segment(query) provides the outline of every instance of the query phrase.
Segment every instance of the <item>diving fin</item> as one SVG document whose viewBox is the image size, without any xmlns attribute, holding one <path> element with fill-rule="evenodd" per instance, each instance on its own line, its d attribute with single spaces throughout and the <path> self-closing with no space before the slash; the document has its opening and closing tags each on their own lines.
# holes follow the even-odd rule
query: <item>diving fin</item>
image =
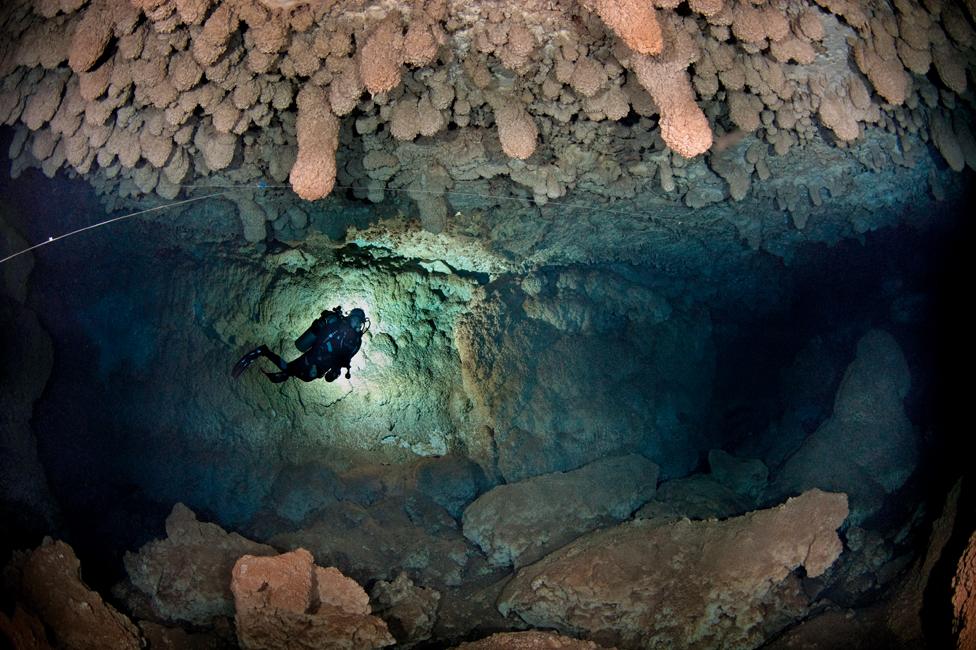
<svg viewBox="0 0 976 650">
<path fill-rule="evenodd" d="M 233 378 L 237 378 L 257 359 L 264 353 L 265 346 L 260 346 L 246 354 L 236 363 L 232 371 Z"/>
<path fill-rule="evenodd" d="M 256 357 L 253 352 L 245 355 L 236 363 L 232 371 L 233 378 L 237 378 L 252 364 Z"/>
<path fill-rule="evenodd" d="M 271 372 L 263 371 L 270 381 L 274 383 L 281 383 L 285 381 L 289 378 L 289 374 L 285 372 Z"/>
</svg>

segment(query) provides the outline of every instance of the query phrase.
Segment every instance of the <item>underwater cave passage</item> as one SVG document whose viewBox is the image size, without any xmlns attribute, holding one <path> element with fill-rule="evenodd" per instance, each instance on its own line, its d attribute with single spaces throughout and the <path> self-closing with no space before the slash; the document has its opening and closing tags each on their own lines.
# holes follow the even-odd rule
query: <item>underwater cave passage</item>
<svg viewBox="0 0 976 650">
<path fill-rule="evenodd" d="M 607 648 L 976 648 L 974 499 L 963 441 L 971 351 L 967 319 L 976 143 L 972 122 L 974 14 L 967 3 L 756 4 L 698 0 L 670 7 L 618 1 L 402 7 L 268 0 L 126 3 L 15 0 L 0 8 L 0 219 L 0 646 L 17 648 Z"/>
</svg>

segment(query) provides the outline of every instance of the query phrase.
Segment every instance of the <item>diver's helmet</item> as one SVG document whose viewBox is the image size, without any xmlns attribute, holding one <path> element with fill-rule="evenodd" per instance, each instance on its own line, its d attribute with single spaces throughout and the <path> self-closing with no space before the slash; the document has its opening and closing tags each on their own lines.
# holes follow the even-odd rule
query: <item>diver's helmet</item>
<svg viewBox="0 0 976 650">
<path fill-rule="evenodd" d="M 348 317 L 349 324 L 354 330 L 358 331 L 362 330 L 366 322 L 366 316 L 363 310 L 359 308 L 354 308 L 349 312 Z"/>
</svg>

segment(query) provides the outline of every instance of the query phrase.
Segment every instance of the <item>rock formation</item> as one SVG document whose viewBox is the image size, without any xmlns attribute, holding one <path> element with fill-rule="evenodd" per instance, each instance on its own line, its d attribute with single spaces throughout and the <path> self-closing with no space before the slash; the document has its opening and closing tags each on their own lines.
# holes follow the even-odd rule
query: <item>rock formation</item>
<svg viewBox="0 0 976 650">
<path fill-rule="evenodd" d="M 215 524 L 199 522 L 193 512 L 182 504 L 177 504 L 166 521 L 167 538 L 151 542 L 135 553 L 128 553 L 125 558 L 125 567 L 130 581 L 120 589 L 127 599 L 135 607 L 144 602 L 154 617 L 175 623 L 210 624 L 214 617 L 232 616 L 234 612 L 233 596 L 230 590 L 230 575 L 236 561 L 243 555 L 272 555 L 277 552 L 271 547 L 248 540 L 235 533 L 228 533 Z"/>
<path fill-rule="evenodd" d="M 480 497 L 465 510 L 463 531 L 466 537 L 479 545 L 492 564 L 521 567 L 531 563 L 589 530 L 626 519 L 636 509 L 654 495 L 659 467 L 641 456 L 632 455 L 599 460 L 567 473 L 548 474 L 496 487 Z"/>
<path fill-rule="evenodd" d="M 583 641 L 547 632 L 529 631 L 528 632 L 498 633 L 477 641 L 462 644 L 457 646 L 457 650 L 598 650 L 601 646 L 589 641 Z"/>
<path fill-rule="evenodd" d="M 847 369 L 835 396 L 833 415 L 814 432 L 780 470 L 770 490 L 773 499 L 814 487 L 848 492 L 851 497 L 851 521 L 856 524 L 879 510 L 886 496 L 902 486 L 914 470 L 917 457 L 917 443 L 911 423 L 906 416 L 902 402 L 907 394 L 911 379 L 905 359 L 893 337 L 885 332 L 874 330 L 858 341 L 856 358 Z M 822 459 L 828 450 L 837 457 L 832 463 L 823 463 Z"/>
<path fill-rule="evenodd" d="M 290 183 L 298 197 L 310 201 L 330 195 L 337 178 L 365 198 L 408 187 L 418 168 L 411 163 L 419 153 L 428 163 L 456 138 L 477 140 L 490 150 L 474 169 L 462 159 L 449 160 L 444 173 L 455 182 L 500 176 L 533 188 L 537 205 L 581 187 L 609 198 L 657 178 L 665 194 L 695 206 L 703 200 L 694 160 L 738 129 L 757 138 L 754 160 L 738 163 L 736 176 L 720 173 L 733 197 L 774 174 L 767 155 L 785 156 L 793 147 L 811 147 L 822 124 L 843 148 L 868 139 L 868 129 L 887 134 L 885 155 L 893 164 L 911 167 L 931 141 L 954 171 L 976 164 L 970 109 L 962 106 L 975 41 L 971 10 L 907 1 L 878 7 L 836 2 L 765 5 L 717 0 L 693 0 L 683 12 L 675 2 L 591 1 L 574 4 L 506 3 L 497 7 L 443 3 L 396 4 L 360 14 L 352 5 L 221 0 L 181 10 L 176 2 L 126 2 L 118 9 L 103 1 L 57 3 L 7 2 L 0 20 L 4 46 L 0 54 L 0 122 L 19 127 L 14 173 L 31 164 L 51 175 L 63 167 L 85 177 L 116 201 L 154 194 L 172 200 L 186 186 L 221 181 L 245 185 L 263 179 Z M 620 129 L 654 154 L 638 165 L 620 165 L 611 154 L 580 160 L 575 151 L 603 133 L 600 122 L 625 120 L 630 114 L 644 121 Z M 803 226 L 810 205 L 799 203 L 804 191 L 781 181 L 771 193 Z M 381 154 L 396 162 L 395 168 L 371 169 L 364 160 Z M 605 173 L 616 161 L 621 169 L 594 185 L 588 178 Z M 413 149 L 397 146 L 419 136 L 432 139 Z"/>
<path fill-rule="evenodd" d="M 234 595 L 237 637 L 244 650 L 276 650 L 282 648 L 342 648 L 351 650 L 385 647 L 394 643 L 383 621 L 371 614 L 368 596 L 356 582 L 344 576 L 335 569 L 315 566 L 311 554 L 301 549 L 273 557 L 242 556 L 234 565 L 231 589 Z"/>
<path fill-rule="evenodd" d="M 640 520 L 588 534 L 518 573 L 504 591 L 497 605 L 502 612 L 515 612 L 532 626 L 552 627 L 565 632 L 579 631 L 596 641 L 630 649 L 663 643 L 675 647 L 718 646 L 733 648 L 757 648 L 772 632 L 804 614 L 807 601 L 793 572 L 802 565 L 810 578 L 822 574 L 840 555 L 843 546 L 836 533 L 848 514 L 846 495 L 812 490 L 777 507 L 718 522 L 692 522 L 685 520 L 663 525 Z M 776 617 L 765 617 L 768 611 L 776 611 Z"/>
<path fill-rule="evenodd" d="M 436 590 L 416 586 L 405 573 L 401 573 L 392 581 L 378 581 L 372 590 L 371 597 L 375 607 L 375 614 L 385 621 L 399 646 L 408 647 L 427 640 L 431 638 L 437 615 L 438 606 L 442 595 Z"/>
<path fill-rule="evenodd" d="M 708 450 L 699 430 L 714 360 L 707 338 L 711 328 L 704 313 L 674 307 L 654 291 L 616 275 L 568 270 L 553 275 L 528 278 L 520 290 L 508 287 L 471 305 L 454 332 L 464 389 L 472 398 L 478 419 L 493 432 L 492 449 L 498 469 L 506 481 L 513 482 L 539 474 L 575 469 L 599 457 L 637 452 L 659 464 L 663 477 L 686 474 L 698 461 L 698 452 Z M 628 404 L 626 408 L 601 409 L 602 404 Z M 644 386 L 661 385 L 661 391 L 649 393 Z"/>
<path fill-rule="evenodd" d="M 71 650 L 92 650 L 116 647 L 121 650 L 137 650 L 142 647 L 138 630 L 129 619 L 103 600 L 101 596 L 87 587 L 80 577 L 80 563 L 71 547 L 63 542 L 49 541 L 26 555 L 19 569 L 20 594 L 24 604 L 37 614 L 44 627 L 40 627 L 28 614 L 19 610 L 14 614 L 13 623 L 19 631 L 17 637 L 42 648 L 46 645 L 44 629 L 50 631 L 54 646 Z"/>
<path fill-rule="evenodd" d="M 766 482 L 768 470 L 760 460 L 737 458 L 721 450 L 713 449 L 707 454 L 711 469 L 711 474 L 696 474 L 662 483 L 654 496 L 635 513 L 636 519 L 652 519 L 658 522 L 674 521 L 685 518 L 693 520 L 710 519 L 724 519 L 751 511 L 757 506 Z"/>
<path fill-rule="evenodd" d="M 953 595 L 952 600 L 954 620 L 953 625 L 953 632 L 956 638 L 956 646 L 959 650 L 976 646 L 976 532 L 970 538 L 964 553 L 959 560 L 955 575 L 953 579 Z"/>
<path fill-rule="evenodd" d="M 36 438 L 29 424 L 36 400 L 41 396 L 54 365 L 54 357 L 51 339 L 32 310 L 0 291 L 0 327 L 10 335 L 0 342 L 0 354 L 6 360 L 0 369 L 0 381 L 4 388 L 0 395 L 0 449 L 0 496 L 3 504 L 0 508 L 4 520 L 38 532 L 49 530 L 54 524 L 57 514 L 57 508 L 45 479 L 45 471 L 38 456 Z"/>
</svg>

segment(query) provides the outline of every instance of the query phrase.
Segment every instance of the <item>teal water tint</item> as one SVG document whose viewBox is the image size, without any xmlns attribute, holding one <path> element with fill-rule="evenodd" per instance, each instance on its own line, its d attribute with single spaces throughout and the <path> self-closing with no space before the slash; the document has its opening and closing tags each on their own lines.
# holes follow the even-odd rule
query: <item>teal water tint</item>
<svg viewBox="0 0 976 650">
<path fill-rule="evenodd" d="M 573 468 L 607 455 L 638 452 L 658 463 L 664 480 L 703 470 L 711 447 L 772 460 L 799 441 L 770 429 L 791 409 L 800 434 L 811 432 L 831 414 L 833 394 L 860 335 L 874 327 L 894 334 L 912 365 L 911 415 L 920 429 L 945 417 L 948 408 L 939 399 L 944 369 L 935 359 L 950 353 L 939 333 L 958 307 L 938 270 L 956 233 L 951 215 L 928 231 L 886 227 L 850 240 L 828 223 L 810 223 L 811 231 L 829 242 L 792 246 L 788 259 L 769 249 L 752 251 L 717 207 L 697 213 L 709 227 L 689 235 L 658 206 L 588 205 L 585 199 L 554 201 L 539 210 L 528 197 L 459 189 L 445 194 L 453 208 L 485 212 L 484 231 L 467 235 L 504 260 L 523 260 L 520 237 L 551 257 L 527 274 L 515 263 L 505 272 L 453 268 L 445 260 L 411 257 L 393 245 L 383 249 L 361 237 L 356 247 L 338 242 L 346 224 L 369 228 L 396 212 L 339 195 L 310 209 L 309 240 L 272 249 L 271 242 L 247 245 L 238 238 L 239 222 L 228 192 L 261 193 L 269 201 L 285 200 L 285 187 L 186 187 L 206 200 L 144 214 L 106 215 L 87 189 L 65 184 L 67 202 L 39 203 L 27 184 L 4 195 L 30 218 L 17 224 L 28 241 L 105 223 L 34 251 L 30 304 L 54 340 L 56 366 L 31 423 L 52 488 L 66 513 L 62 531 L 107 583 L 119 573 L 119 555 L 161 534 L 162 519 L 177 500 L 226 528 L 271 534 L 276 526 L 293 526 L 344 499 L 371 506 L 384 500 L 383 488 L 338 476 L 362 461 L 394 462 L 421 454 L 493 454 L 492 460 L 428 482 L 426 495 L 457 519 L 474 496 L 495 484 Z M 288 359 L 298 356 L 292 342 L 320 311 L 336 304 L 364 306 L 375 325 L 350 382 L 267 385 L 256 368 L 240 383 L 229 380 L 230 365 L 247 348 L 265 342 Z M 815 338 L 825 381 L 802 400 L 786 394 L 784 376 Z M 499 310 L 478 314 L 475 340 L 461 341 L 458 334 L 481 294 L 497 298 Z M 781 214 L 759 214 L 771 241 L 788 242 L 792 229 Z M 481 429 L 456 425 L 476 421 L 482 407 L 507 424 L 485 440 Z M 575 221 L 592 225 L 593 241 L 570 236 Z M 620 259 L 587 261 L 624 242 Z M 486 404 L 474 404 L 466 393 L 490 386 Z M 482 374 L 462 375 L 461 363 L 474 363 Z M 349 450 L 358 444 L 370 447 L 358 458 Z"/>
</svg>

